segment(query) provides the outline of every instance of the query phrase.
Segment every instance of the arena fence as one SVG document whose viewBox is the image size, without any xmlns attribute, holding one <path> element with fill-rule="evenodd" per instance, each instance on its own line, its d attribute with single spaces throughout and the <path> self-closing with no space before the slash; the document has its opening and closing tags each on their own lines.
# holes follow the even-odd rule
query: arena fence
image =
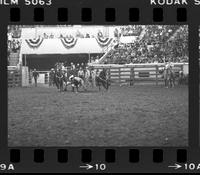
<svg viewBox="0 0 200 175">
<path fill-rule="evenodd" d="M 159 63 L 157 64 L 138 64 L 120 65 L 112 64 L 114 65 L 104 64 L 95 64 L 89 65 L 89 67 L 93 67 L 96 71 L 98 69 L 99 71 L 105 68 L 108 70 L 110 81 L 111 79 L 111 84 L 128 84 L 133 85 L 137 83 L 151 83 L 158 85 L 164 81 L 163 76 L 159 71 L 161 67 L 162 68 L 163 68 L 165 64 Z M 23 67 L 19 70 L 13 67 L 8 69 L 8 87 L 20 87 L 20 86 L 24 87 L 29 86 L 33 84 L 33 79 L 30 71 L 27 67 Z M 188 63 L 175 63 L 172 65 L 174 65 L 173 69 L 177 76 L 178 77 L 179 76 L 179 72 L 182 71 L 187 76 L 189 72 L 188 67 Z M 51 71 L 38 71 L 40 76 L 39 75 L 38 83 L 44 85 L 48 85 L 49 81 L 49 72 Z"/>
<path fill-rule="evenodd" d="M 145 83 L 149 82 L 154 83 L 157 85 L 161 82 L 163 83 L 164 79 L 162 74 L 160 74 L 159 69 L 164 67 L 166 65 L 161 63 L 154 64 L 156 63 L 152 64 L 139 64 L 119 65 L 114 65 L 116 64 L 110 65 L 95 64 L 89 65 L 92 67 L 97 70 L 101 70 L 104 68 L 106 68 L 107 69 L 109 73 L 109 77 L 111 81 L 111 84 L 117 84 L 130 83 L 130 85 L 134 85 L 136 83 L 140 82 Z M 186 75 L 188 75 L 188 63 L 175 63 L 172 65 L 174 65 L 173 69 L 178 78 L 179 75 L 179 72 L 182 71 Z"/>
<path fill-rule="evenodd" d="M 22 75 L 21 71 L 14 66 L 9 66 L 11 67 L 8 67 L 7 73 L 8 77 L 7 75 L 8 81 L 8 88 L 13 87 L 21 87 L 22 85 Z"/>
</svg>

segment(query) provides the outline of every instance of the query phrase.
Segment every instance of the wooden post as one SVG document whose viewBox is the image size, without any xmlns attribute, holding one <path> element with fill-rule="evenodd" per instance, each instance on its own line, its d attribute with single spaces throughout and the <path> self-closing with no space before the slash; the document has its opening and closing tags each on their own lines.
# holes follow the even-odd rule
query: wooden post
<svg viewBox="0 0 200 175">
<path fill-rule="evenodd" d="M 89 52 L 89 61 L 87 62 L 91 63 L 91 57 Z"/>
<path fill-rule="evenodd" d="M 131 70 L 130 84 L 130 86 L 132 86 L 134 85 L 134 75 L 135 77 L 134 72 L 134 67 L 132 67 Z"/>
<path fill-rule="evenodd" d="M 183 68 L 184 65 L 182 63 L 181 68 L 182 73 L 184 69 Z"/>
<path fill-rule="evenodd" d="M 24 64 L 25 68 L 27 64 L 26 55 L 25 53 L 25 66 Z"/>
<path fill-rule="evenodd" d="M 132 68 L 130 68 L 130 86 L 132 86 L 132 81 L 133 77 L 132 72 Z"/>
<path fill-rule="evenodd" d="M 121 83 L 121 71 L 120 73 L 121 69 L 119 67 L 119 83 Z"/>
<path fill-rule="evenodd" d="M 156 65 L 156 85 L 158 85 L 158 65 Z"/>
<path fill-rule="evenodd" d="M 23 72 L 21 66 L 18 73 L 19 75 L 19 86 L 22 87 L 22 80 Z"/>
<path fill-rule="evenodd" d="M 110 83 L 111 85 L 111 67 L 109 67 L 108 76 Z"/>
<path fill-rule="evenodd" d="M 135 67 L 133 67 L 133 86 L 135 83 Z"/>
</svg>

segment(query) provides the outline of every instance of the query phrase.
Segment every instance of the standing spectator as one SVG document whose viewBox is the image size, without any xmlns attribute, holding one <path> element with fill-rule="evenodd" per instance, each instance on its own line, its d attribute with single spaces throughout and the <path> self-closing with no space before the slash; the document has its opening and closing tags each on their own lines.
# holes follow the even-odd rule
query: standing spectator
<svg viewBox="0 0 200 175">
<path fill-rule="evenodd" d="M 35 82 L 35 87 L 37 87 L 37 80 L 39 76 L 39 74 L 36 70 L 35 68 L 32 74 Z"/>
<path fill-rule="evenodd" d="M 97 56 L 95 60 L 96 64 L 99 60 L 99 56 Z"/>
<path fill-rule="evenodd" d="M 65 69 L 64 63 L 61 63 L 61 70 L 64 71 Z"/>
<path fill-rule="evenodd" d="M 80 65 L 81 64 L 77 63 L 76 68 L 78 71 L 80 69 Z"/>
<path fill-rule="evenodd" d="M 85 68 L 84 63 L 82 62 L 80 67 L 84 70 Z"/>
<path fill-rule="evenodd" d="M 91 73 L 88 67 L 86 67 L 85 70 L 85 83 L 86 87 L 88 87 L 90 83 L 91 75 Z"/>
<path fill-rule="evenodd" d="M 93 67 L 91 70 L 91 73 L 92 85 L 93 88 L 96 87 L 96 72 Z"/>
<path fill-rule="evenodd" d="M 54 86 L 54 80 L 55 72 L 53 68 L 52 68 L 49 74 L 49 87 L 52 86 Z"/>
<path fill-rule="evenodd" d="M 75 64 L 74 66 L 73 62 L 71 62 L 71 70 L 75 70 Z"/>
<path fill-rule="evenodd" d="M 72 63 L 74 62 L 71 62 L 70 71 L 70 75 L 74 75 L 75 77 L 76 69 L 76 68 L 74 64 Z"/>
<path fill-rule="evenodd" d="M 81 66 L 78 72 L 78 77 L 82 78 L 84 81 L 84 70 L 82 68 Z"/>
</svg>

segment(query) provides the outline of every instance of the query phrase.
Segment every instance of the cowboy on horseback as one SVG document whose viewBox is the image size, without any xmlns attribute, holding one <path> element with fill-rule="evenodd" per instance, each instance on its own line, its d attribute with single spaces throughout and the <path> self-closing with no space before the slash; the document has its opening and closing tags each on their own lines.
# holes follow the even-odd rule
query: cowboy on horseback
<svg viewBox="0 0 200 175">
<path fill-rule="evenodd" d="M 173 66 L 171 62 L 166 62 L 165 64 L 164 73 L 165 87 L 167 88 L 176 86 L 175 85 L 175 78 L 173 70 Z"/>
<path fill-rule="evenodd" d="M 107 71 L 104 67 L 103 69 L 96 78 L 97 86 L 99 86 L 99 91 L 101 90 L 100 86 L 101 88 L 101 84 L 107 91 L 109 87 L 109 83 Z"/>
<path fill-rule="evenodd" d="M 59 88 L 61 92 L 63 89 L 63 77 L 64 77 L 63 73 L 61 69 L 58 69 L 56 72 L 56 83 L 58 90 Z"/>
</svg>

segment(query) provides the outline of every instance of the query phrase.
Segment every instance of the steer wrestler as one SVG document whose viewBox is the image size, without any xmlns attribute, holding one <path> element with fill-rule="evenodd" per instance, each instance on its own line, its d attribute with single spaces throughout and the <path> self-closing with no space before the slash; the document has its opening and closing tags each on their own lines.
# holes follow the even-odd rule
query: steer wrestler
<svg viewBox="0 0 200 175">
<path fill-rule="evenodd" d="M 78 87 L 82 86 L 86 92 L 86 89 L 83 79 L 79 77 L 76 77 L 72 75 L 72 76 L 69 77 L 70 82 L 71 80 L 72 88 L 73 93 L 76 86 L 77 91 L 75 92 L 78 92 Z"/>
</svg>

